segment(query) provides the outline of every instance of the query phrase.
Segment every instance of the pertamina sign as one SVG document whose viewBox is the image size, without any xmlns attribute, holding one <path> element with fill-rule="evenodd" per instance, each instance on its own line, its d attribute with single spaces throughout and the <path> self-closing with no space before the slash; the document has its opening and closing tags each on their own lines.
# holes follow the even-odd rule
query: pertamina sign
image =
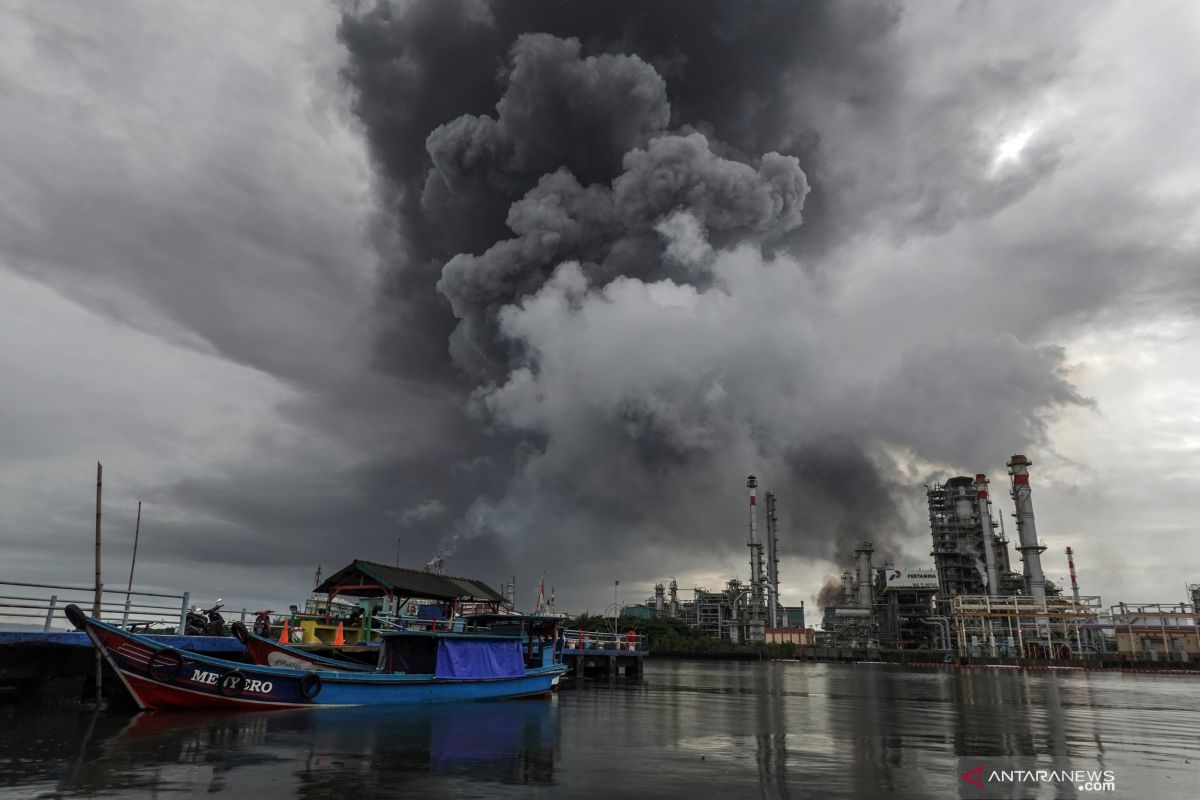
<svg viewBox="0 0 1200 800">
<path fill-rule="evenodd" d="M 931 569 L 910 569 L 906 570 L 894 569 L 887 574 L 887 589 L 938 589 L 938 584 L 936 571 Z"/>
</svg>

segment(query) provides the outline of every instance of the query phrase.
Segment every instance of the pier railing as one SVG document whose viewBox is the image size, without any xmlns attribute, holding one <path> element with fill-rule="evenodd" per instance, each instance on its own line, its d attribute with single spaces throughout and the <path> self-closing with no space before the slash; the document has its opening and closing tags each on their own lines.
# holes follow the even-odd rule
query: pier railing
<svg viewBox="0 0 1200 800">
<path fill-rule="evenodd" d="M 0 624 L 21 622 L 24 626 L 41 624 L 43 631 L 50 631 L 59 623 L 58 627 L 70 630 L 74 627 L 65 619 L 64 608 L 73 602 L 90 615 L 94 609 L 95 590 L 93 586 L 52 585 L 0 580 Z M 184 634 L 187 614 L 190 603 L 190 592 L 179 595 L 149 592 L 102 589 L 101 618 L 108 623 L 126 628 L 147 626 L 170 627 L 180 635 Z"/>
<path fill-rule="evenodd" d="M 637 634 L 589 631 L 566 629 L 561 632 L 563 650 L 619 650 L 638 651 L 646 649 L 646 639 L 644 635 Z"/>
</svg>

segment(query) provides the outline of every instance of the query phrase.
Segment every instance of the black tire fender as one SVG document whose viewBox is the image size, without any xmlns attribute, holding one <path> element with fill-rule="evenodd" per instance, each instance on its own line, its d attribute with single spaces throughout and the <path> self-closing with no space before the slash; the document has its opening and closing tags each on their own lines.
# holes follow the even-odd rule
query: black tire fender
<svg viewBox="0 0 1200 800">
<path fill-rule="evenodd" d="M 76 629 L 80 630 L 84 630 L 87 622 L 87 618 L 83 611 L 75 604 L 68 604 L 64 610 L 64 614 Z"/>
<path fill-rule="evenodd" d="M 219 680 L 219 690 L 221 694 L 227 697 L 236 697 L 241 694 L 246 684 L 246 678 L 243 672 L 238 669 L 233 669 L 224 673 Z"/>
<path fill-rule="evenodd" d="M 162 682 L 168 682 L 178 674 L 183 664 L 183 658 L 179 651 L 173 648 L 164 648 L 153 653 L 147 663 L 147 668 L 151 676 Z"/>
<path fill-rule="evenodd" d="M 300 691 L 303 696 L 308 699 L 313 699 L 319 694 L 322 688 L 322 682 L 319 674 L 315 672 L 310 671 L 301 678 L 299 685 Z"/>
</svg>

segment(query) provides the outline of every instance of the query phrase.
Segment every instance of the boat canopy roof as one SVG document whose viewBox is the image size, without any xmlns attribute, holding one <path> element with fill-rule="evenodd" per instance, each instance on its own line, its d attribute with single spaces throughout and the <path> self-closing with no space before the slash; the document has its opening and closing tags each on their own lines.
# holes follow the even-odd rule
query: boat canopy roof
<svg viewBox="0 0 1200 800">
<path fill-rule="evenodd" d="M 506 600 L 503 596 L 482 581 L 390 566 L 356 559 L 350 564 L 337 571 L 316 588 L 313 592 L 364 597 L 395 596 L 449 601 L 454 600 L 472 600 L 498 603 Z"/>
<path fill-rule="evenodd" d="M 535 632 L 550 631 L 564 623 L 564 619 L 557 616 L 486 613 L 480 614 L 464 615 L 464 621 L 469 625 L 501 630 L 518 628 Z"/>
</svg>

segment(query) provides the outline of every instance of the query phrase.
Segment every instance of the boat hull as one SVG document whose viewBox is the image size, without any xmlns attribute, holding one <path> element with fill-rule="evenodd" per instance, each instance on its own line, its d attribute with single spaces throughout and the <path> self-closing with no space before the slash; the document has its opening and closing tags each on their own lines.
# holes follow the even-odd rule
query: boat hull
<svg viewBox="0 0 1200 800">
<path fill-rule="evenodd" d="M 418 704 L 516 698 L 549 694 L 566 667 L 557 665 L 526 671 L 523 675 L 499 678 L 459 679 L 436 678 L 430 675 L 349 672 L 337 670 L 293 670 L 229 661 L 165 647 L 158 643 L 82 616 L 81 625 L 123 682 L 140 707 L 147 710 L 255 710 L 333 706 Z"/>
</svg>

